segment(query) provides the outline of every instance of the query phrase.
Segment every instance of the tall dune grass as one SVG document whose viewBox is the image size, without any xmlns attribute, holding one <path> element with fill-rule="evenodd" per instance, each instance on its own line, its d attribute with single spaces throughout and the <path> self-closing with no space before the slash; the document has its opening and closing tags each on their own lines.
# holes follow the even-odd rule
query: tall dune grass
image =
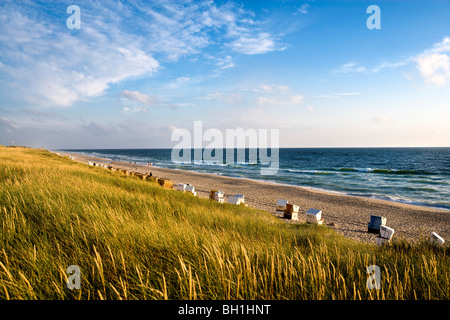
<svg viewBox="0 0 450 320">
<path fill-rule="evenodd" d="M 436 248 L 425 243 L 415 244 L 394 241 L 393 246 L 382 248 L 357 242 L 344 238 L 325 226 L 295 225 L 287 224 L 264 211 L 213 202 L 176 191 L 164 189 L 155 183 L 100 168 L 83 165 L 44 150 L 0 147 L 0 299 L 450 299 L 450 264 L 448 247 Z M 378 265 L 381 270 L 381 290 L 369 290 L 366 285 L 368 275 L 365 271 L 369 265 Z M 81 289 L 69 290 L 66 285 L 68 275 L 66 270 L 72 264 L 81 268 Z"/>
</svg>

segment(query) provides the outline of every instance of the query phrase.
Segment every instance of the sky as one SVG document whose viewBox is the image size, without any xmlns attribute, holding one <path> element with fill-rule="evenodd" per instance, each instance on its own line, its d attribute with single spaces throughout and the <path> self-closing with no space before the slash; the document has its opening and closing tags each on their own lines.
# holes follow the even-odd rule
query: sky
<svg viewBox="0 0 450 320">
<path fill-rule="evenodd" d="M 1 0 L 0 8 L 0 144 L 48 148 L 171 148 L 177 143 L 170 138 L 176 129 L 193 130 L 195 121 L 201 121 L 204 129 L 217 129 L 223 132 L 228 129 L 279 130 L 279 147 L 450 147 L 450 1 L 255 1 L 159 1 L 15 1 Z M 68 27 L 75 17 L 70 5 L 79 7 L 79 29 Z M 379 6 L 379 16 L 372 16 L 377 12 L 367 10 L 370 5 Z M 369 23 L 379 22 L 379 28 L 368 28 Z"/>
</svg>

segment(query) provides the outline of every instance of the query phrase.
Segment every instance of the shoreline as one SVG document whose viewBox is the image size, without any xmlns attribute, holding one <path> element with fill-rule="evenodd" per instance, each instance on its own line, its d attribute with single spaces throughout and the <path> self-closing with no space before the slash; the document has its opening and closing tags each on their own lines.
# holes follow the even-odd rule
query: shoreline
<svg viewBox="0 0 450 320">
<path fill-rule="evenodd" d="M 227 177 L 237 179 L 241 179 L 272 184 L 287 187 L 296 187 L 305 189 L 315 191 L 346 196 L 385 201 L 400 204 L 410 205 L 424 209 L 431 209 L 434 211 L 440 211 L 450 213 L 450 208 L 435 206 L 434 205 L 421 202 L 408 201 L 407 199 L 402 199 L 396 200 L 389 195 L 383 196 L 372 196 L 361 194 L 352 194 L 341 191 L 325 189 L 316 187 L 296 185 L 263 179 L 255 179 L 246 177 L 225 175 L 211 172 L 202 172 L 194 170 L 189 170 L 174 168 L 168 168 L 152 165 L 151 168 L 173 170 L 181 172 L 186 172 L 210 175 L 217 177 Z M 114 162 L 123 162 L 121 163 L 146 167 L 145 162 L 139 163 L 140 162 L 134 163 L 106 158 L 88 155 L 74 151 L 48 150 L 55 153 L 62 153 L 87 157 L 91 157 L 103 162 L 111 163 Z"/>
<path fill-rule="evenodd" d="M 90 161 L 99 161 L 111 164 L 115 167 L 143 173 L 152 172 L 153 176 L 172 180 L 175 183 L 188 183 L 194 185 L 199 197 L 208 199 L 210 190 L 222 190 L 227 197 L 236 194 L 243 194 L 246 202 L 249 206 L 266 211 L 289 223 L 299 223 L 295 221 L 283 219 L 281 214 L 275 213 L 275 204 L 277 199 L 285 199 L 292 203 L 300 206 L 300 212 L 304 212 L 310 208 L 321 209 L 324 224 L 346 237 L 359 241 L 374 244 L 376 235 L 367 233 L 367 225 L 370 219 L 370 215 L 381 215 L 387 218 L 387 225 L 395 230 L 394 238 L 402 238 L 409 241 L 428 240 L 431 232 L 436 232 L 445 239 L 450 238 L 450 212 L 443 208 L 404 203 L 374 198 L 345 194 L 337 192 L 253 179 L 225 176 L 212 173 L 202 173 L 178 169 L 172 169 L 143 165 L 62 151 L 50 151 L 75 157 L 75 161 L 86 163 Z"/>
</svg>

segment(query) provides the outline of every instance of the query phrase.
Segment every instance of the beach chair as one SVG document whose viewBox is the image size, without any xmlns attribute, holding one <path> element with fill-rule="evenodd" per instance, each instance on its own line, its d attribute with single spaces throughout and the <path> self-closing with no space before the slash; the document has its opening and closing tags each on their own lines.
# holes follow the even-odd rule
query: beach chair
<svg viewBox="0 0 450 320">
<path fill-rule="evenodd" d="M 440 246 L 444 244 L 445 240 L 440 236 L 437 233 L 433 232 L 432 232 L 430 236 L 430 242 L 434 245 Z"/>
<path fill-rule="evenodd" d="M 140 173 L 135 173 L 135 175 L 144 181 L 145 181 L 147 177 L 148 176 Z"/>
<path fill-rule="evenodd" d="M 177 190 L 180 191 L 185 192 L 186 190 L 187 185 L 183 183 L 179 183 L 177 186 Z"/>
<path fill-rule="evenodd" d="M 228 203 L 236 205 L 240 205 L 239 204 L 240 199 L 234 196 L 230 196 L 227 201 Z"/>
<path fill-rule="evenodd" d="M 386 224 L 386 218 L 381 216 L 377 216 L 371 215 L 370 217 L 370 221 L 368 224 L 368 232 L 371 233 L 379 234 L 380 232 L 380 228 L 381 226 Z"/>
<path fill-rule="evenodd" d="M 158 181 L 160 185 L 164 188 L 171 189 L 173 185 L 173 182 L 171 180 L 167 179 L 159 179 Z"/>
<path fill-rule="evenodd" d="M 244 201 L 244 196 L 239 194 L 234 195 L 236 196 L 231 196 L 229 197 L 227 202 L 231 204 L 239 205 L 244 204 L 245 200 Z"/>
<path fill-rule="evenodd" d="M 278 199 L 276 203 L 276 211 L 280 211 L 284 213 L 284 212 L 286 209 L 286 205 L 288 204 L 288 200 Z"/>
<path fill-rule="evenodd" d="M 379 234 L 376 238 L 376 242 L 377 246 L 381 246 L 390 244 L 390 242 L 395 231 L 391 228 L 384 225 L 380 225 L 380 230 L 379 228 L 380 233 Z"/>
<path fill-rule="evenodd" d="M 323 224 L 322 213 L 322 211 L 317 209 L 309 208 L 305 213 L 306 218 L 306 222 L 310 223 L 311 224 L 319 224 L 319 225 Z"/>
<path fill-rule="evenodd" d="M 376 242 L 377 246 L 379 246 L 388 245 L 390 242 L 390 240 L 382 237 L 381 236 L 377 236 L 376 238 Z"/>
<path fill-rule="evenodd" d="M 214 200 L 220 203 L 224 203 L 225 202 L 224 193 L 221 191 L 218 191 L 214 192 Z"/>
<path fill-rule="evenodd" d="M 186 192 L 190 192 L 191 193 L 195 196 L 197 196 L 197 192 L 195 191 L 195 187 L 193 185 L 187 184 L 186 187 Z"/>
<path fill-rule="evenodd" d="M 287 203 L 286 205 L 286 209 L 284 211 L 284 218 L 294 220 L 298 220 L 299 206 L 297 205 Z"/>
<path fill-rule="evenodd" d="M 384 238 L 385 239 L 391 240 L 394 233 L 395 232 L 394 229 L 391 228 L 384 225 L 381 225 L 380 228 L 380 237 Z"/>
</svg>

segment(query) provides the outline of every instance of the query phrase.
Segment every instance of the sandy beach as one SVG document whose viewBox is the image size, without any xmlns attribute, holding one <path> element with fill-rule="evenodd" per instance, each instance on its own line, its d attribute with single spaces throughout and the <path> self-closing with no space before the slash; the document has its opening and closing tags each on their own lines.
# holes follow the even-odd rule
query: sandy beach
<svg viewBox="0 0 450 320">
<path fill-rule="evenodd" d="M 86 163 L 90 161 L 102 162 L 113 165 L 114 167 L 142 173 L 151 173 L 156 177 L 170 179 L 175 183 L 188 183 L 194 185 L 199 197 L 208 198 L 210 190 L 220 190 L 224 192 L 226 197 L 237 194 L 243 194 L 248 206 L 264 210 L 274 214 L 288 223 L 299 223 L 291 220 L 283 219 L 281 214 L 275 213 L 275 204 L 278 199 L 286 199 L 291 203 L 299 205 L 301 214 L 310 208 L 321 209 L 324 224 L 346 237 L 363 242 L 374 243 L 376 235 L 367 232 L 367 226 L 371 215 L 379 215 L 387 218 L 387 225 L 395 230 L 394 238 L 401 238 L 411 241 L 417 241 L 421 239 L 429 239 L 430 233 L 435 232 L 445 239 L 447 246 L 450 236 L 450 211 L 414 205 L 405 204 L 382 200 L 359 197 L 315 190 L 302 187 L 285 185 L 252 180 L 228 177 L 217 175 L 192 172 L 181 170 L 160 168 L 110 160 L 63 152 L 57 152 L 66 155 L 72 155 L 75 161 Z"/>
</svg>

